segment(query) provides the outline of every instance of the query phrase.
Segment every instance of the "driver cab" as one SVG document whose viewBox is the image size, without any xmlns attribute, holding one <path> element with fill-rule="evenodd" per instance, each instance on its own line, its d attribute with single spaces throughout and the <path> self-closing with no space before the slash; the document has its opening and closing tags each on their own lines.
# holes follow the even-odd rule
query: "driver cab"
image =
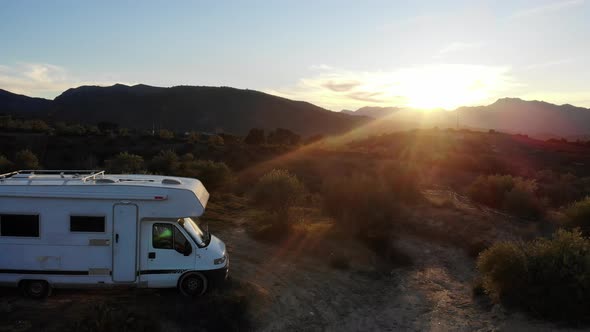
<svg viewBox="0 0 590 332">
<path fill-rule="evenodd" d="M 207 232 L 203 232 L 191 218 L 144 220 L 141 223 L 140 240 L 140 260 L 139 275 L 141 284 L 148 287 L 176 287 L 179 275 L 187 271 L 200 270 L 199 261 L 203 255 L 202 251 L 206 250 L 209 241 Z"/>
</svg>

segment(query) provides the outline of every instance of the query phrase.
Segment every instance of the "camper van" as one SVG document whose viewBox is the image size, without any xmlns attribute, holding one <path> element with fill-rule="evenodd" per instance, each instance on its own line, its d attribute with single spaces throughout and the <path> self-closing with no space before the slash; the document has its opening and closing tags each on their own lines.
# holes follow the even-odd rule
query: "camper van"
<svg viewBox="0 0 590 332">
<path fill-rule="evenodd" d="M 200 296 L 212 285 L 228 277 L 229 261 L 225 245 L 222 241 L 209 233 L 207 224 L 198 219 L 204 212 L 210 194 L 199 180 L 188 178 L 148 175 L 121 175 L 107 174 L 103 171 L 53 171 L 25 170 L 0 175 L 0 285 L 19 286 L 29 296 L 39 298 L 49 295 L 52 288 L 104 287 L 117 287 L 178 288 L 184 296 Z"/>
</svg>

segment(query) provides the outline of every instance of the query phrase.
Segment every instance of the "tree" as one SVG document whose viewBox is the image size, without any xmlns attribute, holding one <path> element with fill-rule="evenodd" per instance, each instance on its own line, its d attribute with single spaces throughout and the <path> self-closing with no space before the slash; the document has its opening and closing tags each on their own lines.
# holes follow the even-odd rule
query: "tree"
<svg viewBox="0 0 590 332">
<path fill-rule="evenodd" d="M 267 140 L 268 144 L 285 145 L 295 145 L 299 143 L 302 138 L 288 129 L 278 128 L 273 131 L 269 133 Z"/>
<path fill-rule="evenodd" d="M 248 134 L 244 140 L 245 143 L 251 145 L 260 145 L 265 143 L 266 141 L 265 134 L 263 129 L 254 128 L 250 130 Z"/>
<path fill-rule="evenodd" d="M 27 149 L 26 150 L 22 150 L 17 153 L 15 159 L 16 168 L 21 169 L 31 169 L 29 170 L 39 169 L 40 167 L 39 161 L 36 155 L 31 151 Z"/>
<path fill-rule="evenodd" d="M 143 171 L 144 164 L 144 160 L 141 156 L 133 154 L 127 152 L 123 152 L 118 154 L 112 159 L 106 160 L 105 164 L 108 171 L 114 173 L 139 173 Z"/>
</svg>

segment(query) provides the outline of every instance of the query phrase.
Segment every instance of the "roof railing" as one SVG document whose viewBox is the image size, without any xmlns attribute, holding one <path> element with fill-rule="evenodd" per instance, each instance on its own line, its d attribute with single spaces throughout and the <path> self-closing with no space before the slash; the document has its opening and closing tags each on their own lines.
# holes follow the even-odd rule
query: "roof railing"
<svg viewBox="0 0 590 332">
<path fill-rule="evenodd" d="M 0 180 L 4 180 L 19 174 L 42 175 L 59 175 L 63 178 L 65 178 L 65 175 L 72 175 L 72 179 L 76 179 L 85 182 L 91 179 L 96 181 L 97 177 L 104 176 L 105 172 L 104 170 L 19 170 L 3 174 L 0 174 Z"/>
</svg>

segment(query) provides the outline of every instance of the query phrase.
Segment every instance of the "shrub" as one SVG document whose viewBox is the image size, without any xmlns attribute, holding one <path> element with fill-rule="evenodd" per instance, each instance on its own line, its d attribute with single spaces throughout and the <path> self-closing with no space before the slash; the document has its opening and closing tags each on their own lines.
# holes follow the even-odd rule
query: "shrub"
<svg viewBox="0 0 590 332">
<path fill-rule="evenodd" d="M 583 319 L 590 317 L 590 239 L 583 236 L 579 230 L 570 231 L 560 230 L 550 239 L 539 239 L 520 245 L 509 242 L 498 243 L 487 249 L 479 256 L 477 266 L 482 276 L 483 286 L 486 292 L 493 299 L 510 306 L 516 306 L 547 318 L 564 320 Z"/>
<path fill-rule="evenodd" d="M 474 201 L 496 208 L 501 208 L 504 199 L 504 195 L 514 187 L 514 178 L 509 175 L 491 175 L 489 176 L 479 176 L 470 186 L 468 190 L 468 194 Z"/>
<path fill-rule="evenodd" d="M 164 174 L 174 174 L 176 171 L 179 165 L 178 157 L 174 151 L 170 150 L 161 150 L 157 155 L 153 157 L 150 163 L 150 170 L 157 173 Z"/>
<path fill-rule="evenodd" d="M 144 161 L 142 157 L 138 155 L 130 154 L 127 152 L 118 153 L 114 158 L 110 159 L 105 162 L 107 170 L 113 173 L 139 173 L 143 171 Z"/>
<path fill-rule="evenodd" d="M 590 197 L 586 197 L 585 199 L 575 202 L 568 207 L 565 211 L 566 221 L 566 225 L 570 227 L 578 227 L 582 229 L 586 234 L 590 234 Z"/>
<path fill-rule="evenodd" d="M 357 172 L 350 176 L 334 176 L 325 180 L 322 188 L 324 207 L 327 213 L 337 219 L 337 224 L 347 228 L 363 238 L 369 238 L 378 235 L 388 234 L 400 212 L 400 204 L 407 202 L 414 202 L 421 197 L 417 177 L 407 165 L 395 164 L 387 164 L 380 167 L 374 172 Z"/>
<path fill-rule="evenodd" d="M 179 165 L 179 175 L 184 176 L 191 177 L 199 179 L 209 190 L 217 189 L 231 182 L 233 178 L 231 169 L 224 163 L 207 160 L 189 160 L 188 158 L 192 156 L 183 155 L 182 160 L 186 160 Z"/>
<path fill-rule="evenodd" d="M 267 142 L 270 144 L 283 145 L 295 145 L 299 143 L 302 138 L 288 129 L 278 128 L 276 130 L 272 131 L 268 134 Z"/>
<path fill-rule="evenodd" d="M 260 129 L 254 128 L 250 130 L 248 134 L 244 140 L 245 143 L 251 145 L 260 145 L 266 143 L 266 139 L 265 134 L 263 129 Z"/>
<path fill-rule="evenodd" d="M 515 188 L 505 194 L 503 201 L 503 209 L 521 218 L 534 219 L 540 218 L 544 213 L 543 203 L 531 192 L 521 189 Z"/>
<path fill-rule="evenodd" d="M 14 163 L 13 163 L 4 156 L 2 155 L 0 155 L 0 173 L 6 173 L 11 171 L 14 170 Z"/>
<path fill-rule="evenodd" d="M 39 169 L 40 167 L 39 161 L 36 155 L 30 150 L 29 149 L 18 151 L 15 157 L 15 162 L 16 168 L 21 169 L 27 169 L 32 170 Z"/>
<path fill-rule="evenodd" d="M 304 187 L 297 177 L 286 170 L 275 169 L 261 177 L 255 185 L 252 192 L 252 198 L 254 202 L 272 212 L 275 212 L 281 215 L 286 215 L 289 208 L 297 203 L 302 199 L 304 192 Z"/>
<path fill-rule="evenodd" d="M 223 137 L 222 137 L 218 135 L 210 135 L 208 139 L 208 144 L 211 146 L 219 146 L 224 145 L 225 142 L 224 141 Z"/>
<path fill-rule="evenodd" d="M 523 218 L 535 219 L 541 217 L 544 212 L 544 205 L 536 195 L 537 188 L 537 184 L 535 180 L 529 180 L 518 177 L 513 177 L 509 175 L 490 175 L 488 176 L 479 176 L 470 186 L 468 190 L 468 195 L 475 201 L 488 206 L 499 209 L 503 209 L 513 214 Z"/>
<path fill-rule="evenodd" d="M 579 200 L 590 194 L 590 178 L 580 178 L 570 173 L 564 174 L 559 174 L 549 170 L 544 170 L 536 173 L 536 178 L 539 184 L 539 195 L 542 197 L 546 197 L 551 205 L 558 207 L 576 200 Z"/>
<path fill-rule="evenodd" d="M 169 140 L 174 138 L 174 133 L 171 131 L 166 129 L 162 129 L 158 131 L 158 137 L 161 139 L 165 140 Z"/>
</svg>

